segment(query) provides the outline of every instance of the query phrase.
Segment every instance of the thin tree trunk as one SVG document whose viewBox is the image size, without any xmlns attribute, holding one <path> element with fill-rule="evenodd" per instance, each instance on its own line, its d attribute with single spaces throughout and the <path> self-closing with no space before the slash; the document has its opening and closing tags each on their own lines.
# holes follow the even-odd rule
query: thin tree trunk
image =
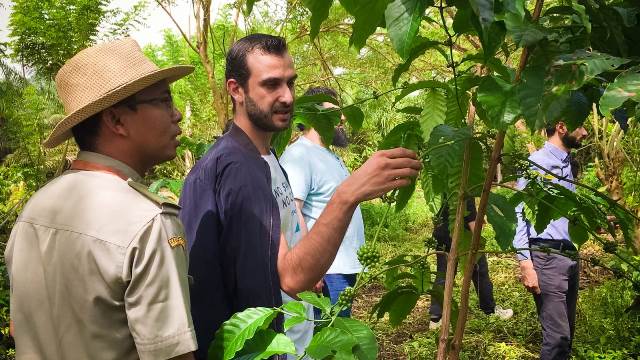
<svg viewBox="0 0 640 360">
<path fill-rule="evenodd" d="M 438 345 L 437 360 L 444 360 L 447 358 L 448 348 L 448 340 L 453 300 L 453 289 L 455 285 L 455 280 L 457 261 L 457 251 L 459 240 L 464 231 L 464 212 L 466 209 L 466 204 L 465 195 L 467 186 L 470 163 L 470 144 L 471 138 L 465 144 L 463 160 L 462 175 L 460 186 L 458 192 L 456 215 L 450 250 L 447 256 L 447 266 L 443 299 L 443 303 L 440 334 Z M 474 106 L 470 103 L 469 109 L 467 115 L 467 124 L 472 128 L 476 111 Z"/>
<path fill-rule="evenodd" d="M 217 121 L 220 129 L 224 128 L 228 115 L 228 111 L 226 99 L 226 87 L 217 85 L 216 80 L 214 64 L 211 60 L 208 53 L 208 49 L 209 31 L 211 19 L 210 15 L 212 0 L 193 0 L 194 10 L 194 14 L 196 25 L 196 43 L 195 45 L 173 17 L 167 5 L 160 0 L 155 1 L 165 12 L 171 19 L 191 49 L 198 54 L 200 60 L 207 74 L 208 85 L 212 96 L 212 106 L 216 113 L 217 117 Z"/>
<path fill-rule="evenodd" d="M 467 258 L 466 266 L 464 272 L 461 293 L 461 299 L 459 309 L 458 318 L 450 352 L 449 359 L 454 360 L 458 360 L 462 345 L 462 341 L 466 324 L 468 309 L 469 292 L 472 274 L 480 244 L 481 234 L 484 223 L 484 218 L 493 181 L 504 143 L 505 131 L 501 130 L 498 134 L 495 141 L 488 170 L 486 176 L 476 217 L 472 240 L 471 248 Z M 514 81 L 519 82 L 529 56 L 529 52 L 528 48 L 524 48 L 520 58 L 519 64 Z M 537 21 L 540 16 L 544 0 L 536 0 L 535 8 L 532 16 L 533 22 Z"/>
</svg>

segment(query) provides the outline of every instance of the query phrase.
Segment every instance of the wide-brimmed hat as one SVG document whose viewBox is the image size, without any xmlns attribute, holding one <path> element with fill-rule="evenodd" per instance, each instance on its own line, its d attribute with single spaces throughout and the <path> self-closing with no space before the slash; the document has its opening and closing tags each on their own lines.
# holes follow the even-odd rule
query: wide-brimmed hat
<svg viewBox="0 0 640 360">
<path fill-rule="evenodd" d="M 146 57 L 137 42 L 129 37 L 119 40 L 100 44 L 83 50 L 67 61 L 58 72 L 55 79 L 58 94 L 64 106 L 66 116 L 57 124 L 52 132 L 42 145 L 48 148 L 52 148 L 59 145 L 72 136 L 71 128 L 91 116 L 162 80 L 166 80 L 170 83 L 190 74 L 193 70 L 192 66 L 182 65 L 161 69 Z"/>
</svg>

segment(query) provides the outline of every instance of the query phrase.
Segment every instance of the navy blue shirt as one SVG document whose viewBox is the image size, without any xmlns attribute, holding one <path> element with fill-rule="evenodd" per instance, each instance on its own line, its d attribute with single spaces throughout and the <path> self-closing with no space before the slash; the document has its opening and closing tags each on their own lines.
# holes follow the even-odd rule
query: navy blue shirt
<svg viewBox="0 0 640 360">
<path fill-rule="evenodd" d="M 237 125 L 232 125 L 231 129 L 215 143 L 202 159 L 198 161 L 186 178 L 180 200 L 182 208 L 180 216 L 185 228 L 189 252 L 189 273 L 193 278 L 191 289 L 191 310 L 198 343 L 197 359 L 206 359 L 209 346 L 218 328 L 235 313 L 250 307 L 279 307 L 282 302 L 277 264 L 280 235 L 280 220 L 278 206 L 271 190 L 271 179 L 269 167 L 247 135 Z M 274 330 L 282 330 L 282 320 L 279 316 L 273 323 Z"/>
</svg>

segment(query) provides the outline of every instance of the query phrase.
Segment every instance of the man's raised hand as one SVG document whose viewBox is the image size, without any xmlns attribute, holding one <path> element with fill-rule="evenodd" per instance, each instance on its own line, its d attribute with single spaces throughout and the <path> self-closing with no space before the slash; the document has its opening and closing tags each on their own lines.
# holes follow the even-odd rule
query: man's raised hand
<svg viewBox="0 0 640 360">
<path fill-rule="evenodd" d="M 354 203 L 358 203 L 379 197 L 393 189 L 409 185 L 413 178 L 417 177 L 418 173 L 422 166 L 415 152 L 404 148 L 394 148 L 396 149 L 382 150 L 374 153 L 365 163 L 343 182 L 337 191 L 341 191 L 345 195 L 352 199 Z"/>
</svg>

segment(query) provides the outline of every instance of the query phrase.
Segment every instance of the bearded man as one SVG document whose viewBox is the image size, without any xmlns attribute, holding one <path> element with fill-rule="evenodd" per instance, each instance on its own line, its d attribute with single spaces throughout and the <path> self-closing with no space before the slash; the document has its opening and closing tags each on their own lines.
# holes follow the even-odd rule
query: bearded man
<svg viewBox="0 0 640 360">
<path fill-rule="evenodd" d="M 569 359 L 575 326 L 575 319 L 579 277 L 579 263 L 567 255 L 576 252 L 576 248 L 571 241 L 568 229 L 568 219 L 564 217 L 551 221 L 541 233 L 537 234 L 532 225 L 525 217 L 524 207 L 521 203 L 516 209 L 518 220 L 513 246 L 517 249 L 526 249 L 530 248 L 535 251 L 518 250 L 517 256 L 519 261 L 522 282 L 529 292 L 533 294 L 542 328 L 543 340 L 539 359 L 546 360 Z M 571 181 L 575 178 L 571 163 L 570 150 L 580 147 L 583 139 L 589 134 L 582 126 L 570 132 L 564 122 L 560 121 L 555 124 L 549 125 L 546 130 L 548 139 L 543 148 L 533 153 L 529 158 L 535 164 L 532 169 L 544 175 L 549 171 L 556 175 L 551 181 L 575 192 L 575 186 Z M 527 183 L 527 179 L 521 178 L 518 182 L 518 189 L 524 189 Z M 554 249 L 554 253 L 534 250 L 539 248 Z"/>
<path fill-rule="evenodd" d="M 192 313 L 199 349 L 195 357 L 205 360 L 209 345 L 220 325 L 234 313 L 250 307 L 276 307 L 282 304 L 282 291 L 292 297 L 303 291 L 312 289 L 332 264 L 354 212 L 360 202 L 377 197 L 393 189 L 408 185 L 421 166 L 414 152 L 401 148 L 377 152 L 339 186 L 311 231 L 302 237 L 296 213 L 293 194 L 285 173 L 271 149 L 270 144 L 273 134 L 290 126 L 293 110 L 296 73 L 284 39 L 264 34 L 253 34 L 234 42 L 226 56 L 226 85 L 233 102 L 233 125 L 192 169 L 186 179 L 181 198 L 181 218 L 184 222 L 190 256 L 189 272 L 194 281 L 191 289 Z M 277 317 L 272 326 L 280 332 L 283 326 L 282 317 Z"/>
</svg>

